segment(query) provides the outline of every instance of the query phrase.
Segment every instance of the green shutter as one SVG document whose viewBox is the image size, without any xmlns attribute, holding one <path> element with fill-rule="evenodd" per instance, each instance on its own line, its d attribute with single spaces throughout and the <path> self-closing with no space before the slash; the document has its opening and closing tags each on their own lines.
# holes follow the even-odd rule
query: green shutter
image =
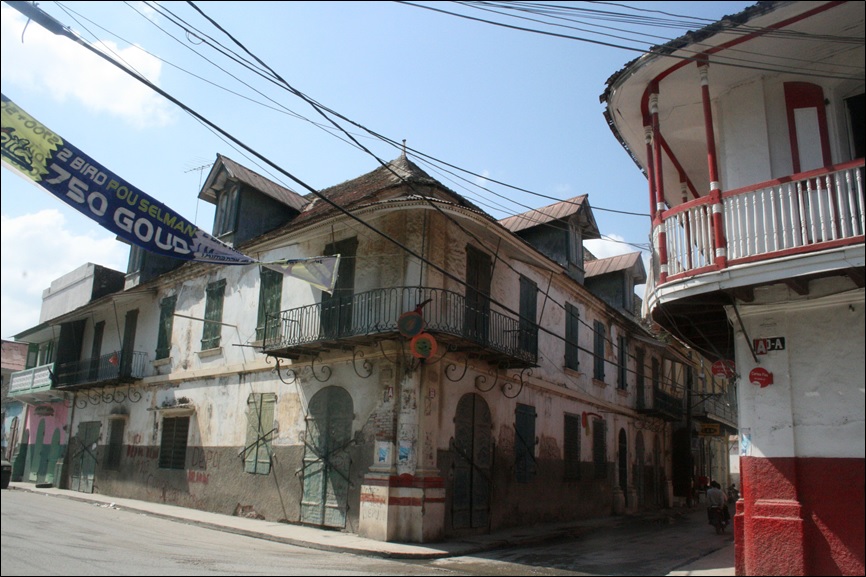
<svg viewBox="0 0 866 577">
<path fill-rule="evenodd" d="M 247 425 L 245 453 L 245 471 L 254 474 L 269 474 L 270 470 L 272 451 L 272 440 L 274 432 L 274 419 L 276 395 L 271 393 L 251 394 L 248 398 Z"/>
<path fill-rule="evenodd" d="M 574 370 L 579 370 L 578 342 L 579 326 L 579 309 L 570 303 L 566 303 L 566 324 L 565 363 L 567 368 Z"/>
<path fill-rule="evenodd" d="M 226 279 L 224 279 L 208 284 L 204 326 L 203 330 L 202 345 L 202 350 L 206 350 L 216 348 L 220 346 L 222 314 Z"/>
<path fill-rule="evenodd" d="M 536 415 L 534 407 L 528 405 L 518 404 L 515 413 L 515 470 L 517 482 L 525 483 L 530 481 L 536 473 L 536 465 L 534 456 L 535 438 L 535 427 Z"/>
<path fill-rule="evenodd" d="M 598 380 L 604 380 L 605 376 L 604 368 L 605 362 L 605 331 L 604 324 L 600 321 L 595 321 L 594 360 L 594 378 Z"/>
<path fill-rule="evenodd" d="M 580 478 L 580 444 L 581 422 L 580 417 L 573 415 L 564 415 L 564 476 L 566 480 L 575 480 Z"/>
<path fill-rule="evenodd" d="M 156 351 L 156 359 L 163 359 L 169 357 L 171 346 L 171 337 L 173 326 L 173 318 L 175 310 L 177 297 L 172 295 L 161 300 L 160 305 L 160 317 L 158 329 L 158 339 Z"/>
<path fill-rule="evenodd" d="M 265 339 L 275 337 L 267 328 L 273 329 L 277 324 L 280 311 L 282 290 L 283 274 L 270 269 L 262 268 L 260 275 L 260 289 L 257 324 L 256 335 L 256 340 L 260 341 Z M 267 321 L 270 321 L 270 327 L 266 327 Z"/>
</svg>

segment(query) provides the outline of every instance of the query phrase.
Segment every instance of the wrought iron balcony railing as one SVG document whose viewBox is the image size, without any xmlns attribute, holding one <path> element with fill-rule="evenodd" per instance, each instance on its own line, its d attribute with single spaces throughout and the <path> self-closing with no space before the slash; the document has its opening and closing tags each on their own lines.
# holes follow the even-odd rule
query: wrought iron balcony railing
<svg viewBox="0 0 866 577">
<path fill-rule="evenodd" d="M 60 364 L 56 366 L 57 387 L 68 387 L 84 385 L 97 385 L 101 386 L 131 382 L 145 377 L 148 357 L 146 352 L 134 351 L 127 355 L 119 352 L 106 354 L 98 357 Z"/>
<path fill-rule="evenodd" d="M 372 290 L 342 298 L 336 297 L 323 302 L 283 311 L 277 316 L 269 316 L 266 323 L 263 350 L 268 354 L 293 358 L 303 355 L 314 355 L 326 348 L 343 345 L 370 344 L 399 335 L 398 321 L 403 314 L 419 307 L 424 320 L 424 331 L 435 335 L 437 339 L 459 350 L 471 350 L 493 362 L 505 362 L 512 367 L 536 366 L 537 360 L 537 325 L 490 310 L 489 301 L 483 299 L 471 302 L 462 295 L 444 289 L 421 287 L 394 287 Z"/>
<path fill-rule="evenodd" d="M 698 393 L 693 393 L 691 414 L 699 419 L 716 422 L 722 422 L 733 428 L 737 427 L 738 419 L 738 411 L 736 397 L 733 390 L 728 392 L 704 394 Z"/>
<path fill-rule="evenodd" d="M 638 396 L 636 404 L 636 410 L 640 413 L 658 417 L 666 421 L 676 422 L 684 418 L 684 404 L 683 399 L 667 392 L 658 387 L 654 387 L 650 389 L 651 395 L 649 402 L 646 402 L 642 395 Z"/>
</svg>

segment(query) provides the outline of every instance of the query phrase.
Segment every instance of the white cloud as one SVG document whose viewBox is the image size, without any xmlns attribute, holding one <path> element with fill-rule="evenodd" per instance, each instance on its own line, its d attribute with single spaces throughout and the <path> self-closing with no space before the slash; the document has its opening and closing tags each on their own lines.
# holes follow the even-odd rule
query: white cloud
<svg viewBox="0 0 866 577">
<path fill-rule="evenodd" d="M 71 232 L 62 213 L 54 209 L 12 218 L 3 215 L 0 219 L 0 277 L 2 281 L 1 304 L 3 314 L 0 320 L 0 333 L 4 339 L 39 324 L 42 293 L 56 279 L 88 262 L 105 266 L 117 270 L 125 271 L 128 254 L 128 246 L 114 239 L 113 235 L 101 230 L 98 234 L 77 235 Z M 99 255 L 98 261 L 93 261 L 93 255 Z"/>
<path fill-rule="evenodd" d="M 624 237 L 614 234 L 606 234 L 604 239 L 597 239 L 587 240 L 583 243 L 589 251 L 595 256 L 600 259 L 638 251 L 636 247 L 625 243 Z"/>
<path fill-rule="evenodd" d="M 60 103 L 71 99 L 80 103 L 93 112 L 104 112 L 121 119 L 136 128 L 165 126 L 172 123 L 174 117 L 171 105 L 155 92 L 116 67 L 67 38 L 57 36 L 32 22 L 25 28 L 25 18 L 4 4 L 2 11 L 2 79 L 4 88 L 8 82 L 21 88 L 50 95 Z M 135 47 L 119 48 L 114 42 L 104 41 L 98 48 L 112 57 L 126 63 L 153 83 L 158 85 L 163 63 Z"/>
</svg>

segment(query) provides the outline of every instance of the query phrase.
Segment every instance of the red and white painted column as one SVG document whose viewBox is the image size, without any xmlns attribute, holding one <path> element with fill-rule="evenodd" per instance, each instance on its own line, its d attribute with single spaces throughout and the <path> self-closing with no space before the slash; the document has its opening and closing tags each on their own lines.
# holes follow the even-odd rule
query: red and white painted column
<svg viewBox="0 0 866 577">
<path fill-rule="evenodd" d="M 738 328 L 736 362 L 739 375 L 740 463 L 742 496 L 735 519 L 737 575 L 864 575 L 864 477 L 864 374 L 863 369 L 864 331 L 864 289 L 853 290 L 841 280 L 830 280 L 825 288 L 827 296 L 812 295 L 812 299 L 790 299 L 779 286 L 756 293 L 755 303 L 739 306 L 740 325 L 735 311 L 729 310 L 730 321 Z"/>
</svg>

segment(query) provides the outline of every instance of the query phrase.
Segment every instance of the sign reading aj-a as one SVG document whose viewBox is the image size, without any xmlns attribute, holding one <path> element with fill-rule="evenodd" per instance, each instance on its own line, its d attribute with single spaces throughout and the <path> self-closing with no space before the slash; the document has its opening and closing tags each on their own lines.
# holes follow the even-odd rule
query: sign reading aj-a
<svg viewBox="0 0 866 577">
<path fill-rule="evenodd" d="M 768 338 L 759 338 L 753 339 L 753 349 L 756 354 L 762 355 L 772 351 L 780 351 L 785 349 L 785 337 L 770 337 Z"/>
</svg>

